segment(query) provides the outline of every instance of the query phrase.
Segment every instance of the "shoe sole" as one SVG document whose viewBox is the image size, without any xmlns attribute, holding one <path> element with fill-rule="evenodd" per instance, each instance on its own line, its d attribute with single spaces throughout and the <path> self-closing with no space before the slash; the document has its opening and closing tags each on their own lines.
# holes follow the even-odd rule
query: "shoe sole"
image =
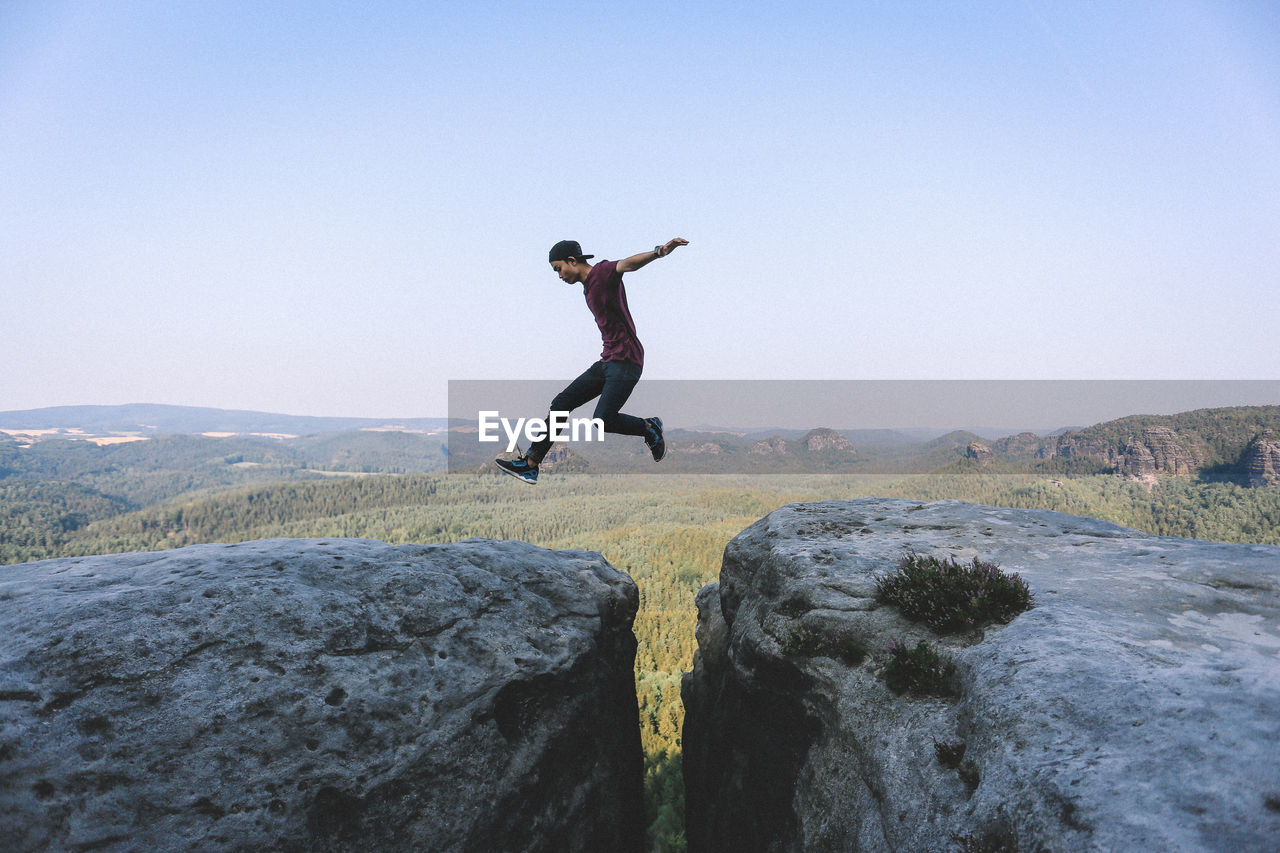
<svg viewBox="0 0 1280 853">
<path fill-rule="evenodd" d="M 663 448 L 660 454 L 653 455 L 654 462 L 658 462 L 665 458 L 666 453 L 665 440 L 664 435 L 662 438 L 663 444 Z M 660 435 L 662 434 L 662 421 L 658 418 L 654 418 Z M 652 446 L 650 446 L 650 447 L 652 456 Z"/>
<path fill-rule="evenodd" d="M 519 474 L 500 465 L 497 465 L 500 471 L 520 481 L 532 486 L 537 484 L 537 479 L 529 480 Z"/>
</svg>

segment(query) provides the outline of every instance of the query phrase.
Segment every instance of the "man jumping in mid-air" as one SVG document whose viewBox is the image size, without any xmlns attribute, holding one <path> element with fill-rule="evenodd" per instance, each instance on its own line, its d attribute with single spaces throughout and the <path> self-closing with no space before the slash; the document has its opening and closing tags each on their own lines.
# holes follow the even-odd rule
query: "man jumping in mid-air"
<svg viewBox="0 0 1280 853">
<path fill-rule="evenodd" d="M 651 250 L 617 261 L 586 262 L 595 255 L 584 255 L 578 242 L 567 240 L 556 243 L 549 252 L 549 261 L 560 279 L 566 283 L 583 285 L 585 299 L 602 333 L 603 347 L 601 358 L 553 399 L 550 412 L 568 412 L 598 397 L 594 417 L 602 420 L 606 432 L 644 437 L 655 461 L 663 459 L 665 448 L 661 420 L 656 417 L 643 419 L 620 412 L 642 374 L 644 352 L 628 308 L 622 277 L 624 273 L 636 270 L 688 243 L 685 239 L 675 238 Z M 496 459 L 497 465 L 504 471 L 530 484 L 536 484 L 539 465 L 551 447 L 552 440 L 549 436 L 532 444 L 526 454 L 514 460 Z"/>
</svg>

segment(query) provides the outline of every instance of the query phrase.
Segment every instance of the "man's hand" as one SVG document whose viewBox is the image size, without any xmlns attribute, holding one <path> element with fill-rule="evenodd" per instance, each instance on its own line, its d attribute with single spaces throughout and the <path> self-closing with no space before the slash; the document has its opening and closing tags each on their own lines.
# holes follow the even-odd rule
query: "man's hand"
<svg viewBox="0 0 1280 853">
<path fill-rule="evenodd" d="M 664 257 L 672 252 L 676 247 L 687 245 L 689 241 L 683 238 L 674 238 L 657 249 L 658 257 Z"/>
<path fill-rule="evenodd" d="M 658 245 L 652 250 L 623 259 L 618 262 L 616 268 L 619 273 L 630 272 L 641 268 L 657 258 L 664 257 L 679 246 L 688 245 L 688 241 L 683 238 L 674 238 L 665 244 Z"/>
</svg>

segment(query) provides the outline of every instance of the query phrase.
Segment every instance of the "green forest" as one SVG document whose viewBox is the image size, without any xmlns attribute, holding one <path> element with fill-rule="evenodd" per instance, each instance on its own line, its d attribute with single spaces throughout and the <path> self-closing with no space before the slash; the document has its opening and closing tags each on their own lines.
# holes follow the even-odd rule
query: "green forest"
<svg viewBox="0 0 1280 853">
<path fill-rule="evenodd" d="M 692 665 L 696 616 L 693 597 L 703 585 L 717 578 L 723 548 L 734 535 L 773 509 L 790 502 L 877 496 L 925 500 L 958 499 L 976 503 L 1055 510 L 1106 519 L 1153 533 L 1223 541 L 1280 544 L 1280 489 L 1251 489 L 1229 482 L 1208 482 L 1191 477 L 1167 478 L 1151 489 L 1110 474 L 1058 479 L 1024 473 L 1003 474 L 972 470 L 910 475 L 602 475 L 568 474 L 547 477 L 533 490 L 487 468 L 464 474 L 361 474 L 198 491 L 136 510 L 124 500 L 75 483 L 14 478 L 0 479 L 0 555 L 6 563 L 57 556 L 170 548 L 205 542 L 230 542 L 273 537 L 367 537 L 394 543 L 450 542 L 475 537 L 524 540 L 545 547 L 595 550 L 635 579 L 641 590 L 636 668 L 651 850 L 684 850 L 680 678 Z"/>
</svg>

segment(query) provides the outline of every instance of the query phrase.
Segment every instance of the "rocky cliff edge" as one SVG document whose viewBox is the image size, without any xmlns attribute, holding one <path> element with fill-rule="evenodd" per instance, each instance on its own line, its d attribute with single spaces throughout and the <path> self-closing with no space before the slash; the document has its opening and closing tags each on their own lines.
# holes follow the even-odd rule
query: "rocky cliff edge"
<svg viewBox="0 0 1280 853">
<path fill-rule="evenodd" d="M 633 675 L 636 585 L 593 552 L 547 551 L 523 543 L 474 540 L 451 545 L 395 547 L 369 540 L 263 540 L 230 546 L 202 545 L 172 551 L 43 561 L 0 569 L 0 837 L 6 850 L 638 850 L 642 837 L 642 770 Z"/>
<path fill-rule="evenodd" d="M 689 850 L 700 851 L 1192 850 L 1273 851 L 1280 827 L 1280 548 L 1161 538 L 1098 521 L 1044 511 L 1001 509 L 957 503 L 867 499 L 784 506 L 741 533 L 726 549 L 720 581 L 699 593 L 698 653 L 683 688 L 686 711 L 684 742 Z M 906 551 L 966 561 L 978 556 L 1026 579 L 1034 597 L 1032 609 L 981 632 L 940 637 L 877 599 L 875 578 L 890 573 Z M 898 695 L 884 684 L 890 644 L 923 641 L 953 656 L 959 695 L 944 698 Z"/>
</svg>

